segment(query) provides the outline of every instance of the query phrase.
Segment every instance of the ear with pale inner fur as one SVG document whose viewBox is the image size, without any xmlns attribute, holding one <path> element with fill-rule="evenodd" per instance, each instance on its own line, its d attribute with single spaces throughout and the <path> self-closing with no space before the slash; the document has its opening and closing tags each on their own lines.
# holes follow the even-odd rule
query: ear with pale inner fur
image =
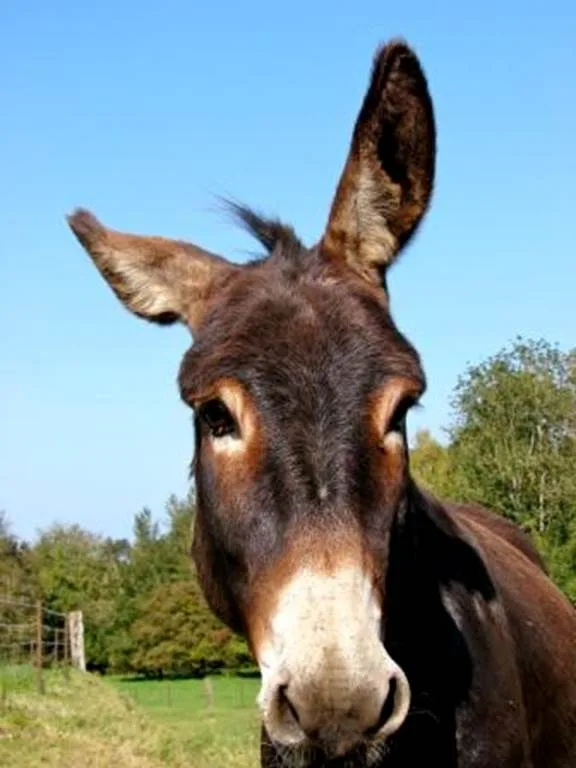
<svg viewBox="0 0 576 768">
<path fill-rule="evenodd" d="M 326 253 L 334 258 L 343 258 L 352 267 L 370 280 L 379 282 L 384 269 L 392 263 L 399 251 L 412 235 L 426 212 L 432 191 L 435 163 L 435 128 L 432 104 L 425 77 L 415 54 L 401 41 L 392 41 L 376 54 L 370 84 L 356 122 L 348 158 L 336 192 L 322 244 Z"/>
<path fill-rule="evenodd" d="M 148 320 L 163 324 L 181 321 L 195 331 L 201 322 L 206 306 L 218 283 L 239 268 L 220 257 L 209 253 L 187 243 L 159 237 L 147 237 L 121 233 L 105 228 L 90 212 L 80 209 L 67 218 L 72 230 L 118 298 L 133 313 Z"/>
</svg>

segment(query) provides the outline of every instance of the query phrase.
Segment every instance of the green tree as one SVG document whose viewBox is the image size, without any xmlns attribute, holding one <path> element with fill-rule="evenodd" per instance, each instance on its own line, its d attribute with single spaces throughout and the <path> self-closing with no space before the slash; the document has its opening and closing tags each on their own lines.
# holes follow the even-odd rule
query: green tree
<svg viewBox="0 0 576 768">
<path fill-rule="evenodd" d="M 450 430 L 452 459 L 458 467 L 460 498 L 479 502 L 506 515 L 531 533 L 548 559 L 552 575 L 564 590 L 576 598 L 575 572 L 576 496 L 576 350 L 565 352 L 543 340 L 525 340 L 518 338 L 514 343 L 479 365 L 470 367 L 459 381 L 454 398 L 454 420 Z"/>
<path fill-rule="evenodd" d="M 34 599 L 37 591 L 33 582 L 31 571 L 30 553 L 28 544 L 20 540 L 12 534 L 10 521 L 5 511 L 0 510 L 0 594 L 21 599 Z"/>
<path fill-rule="evenodd" d="M 21 629 L 27 625 L 31 626 L 33 619 L 33 605 L 38 595 L 38 590 L 33 577 L 30 549 L 27 543 L 20 540 L 12 534 L 9 520 L 5 512 L 0 511 L 0 660 L 8 659 L 12 662 L 22 661 L 29 656 L 29 640 L 32 632 Z"/>
<path fill-rule="evenodd" d="M 138 672 L 150 675 L 174 675 L 199 676 L 222 669 L 237 670 L 253 665 L 250 654 L 244 642 L 216 620 L 205 603 L 196 580 L 190 578 L 184 581 L 173 582 L 156 588 L 142 605 L 141 614 L 132 627 L 132 632 L 135 642 L 135 650 L 131 665 Z"/>
<path fill-rule="evenodd" d="M 138 649 L 137 640 L 132 630 L 135 621 L 142 616 L 143 606 L 152 594 L 163 586 L 177 581 L 193 579 L 190 551 L 192 524 L 194 513 L 194 498 L 192 494 L 181 501 L 172 495 L 167 502 L 163 524 L 153 518 L 152 512 L 146 508 L 134 516 L 134 540 L 121 571 L 121 584 L 117 593 L 115 621 L 109 648 L 111 668 L 120 671 L 132 670 Z"/>
<path fill-rule="evenodd" d="M 56 524 L 41 533 L 33 551 L 34 570 L 38 587 L 47 607 L 55 611 L 64 612 L 81 609 L 84 615 L 87 664 L 92 668 L 107 669 L 110 637 L 113 631 L 118 594 L 121 586 L 121 561 L 118 553 L 125 551 L 125 543 L 116 543 L 84 530 L 76 525 L 67 526 Z"/>
<path fill-rule="evenodd" d="M 451 430 L 452 446 L 465 478 L 464 493 L 469 497 L 501 511 L 524 526 L 527 530 L 557 536 L 561 541 L 567 537 L 576 505 L 576 405 L 575 352 L 565 353 L 544 341 L 524 341 L 519 338 L 511 348 L 503 350 L 480 365 L 469 368 L 458 384 L 454 397 L 455 417 Z"/>
<path fill-rule="evenodd" d="M 428 430 L 419 430 L 415 436 L 413 445 L 410 452 L 410 466 L 415 480 L 439 498 L 458 500 L 462 493 L 462 481 L 458 472 L 458 466 L 454 459 L 453 451 L 450 445 L 445 446 L 435 439 Z"/>
</svg>

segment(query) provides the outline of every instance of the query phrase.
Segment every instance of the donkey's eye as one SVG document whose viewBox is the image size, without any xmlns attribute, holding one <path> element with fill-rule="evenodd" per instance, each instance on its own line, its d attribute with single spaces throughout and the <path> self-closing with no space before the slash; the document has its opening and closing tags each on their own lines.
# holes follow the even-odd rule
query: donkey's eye
<svg viewBox="0 0 576 768">
<path fill-rule="evenodd" d="M 389 421 L 386 430 L 387 433 L 394 432 L 402 433 L 408 411 L 415 405 L 416 401 L 413 396 L 405 396 L 396 407 L 391 419 Z"/>
<path fill-rule="evenodd" d="M 199 420 L 209 431 L 212 437 L 219 438 L 231 435 L 235 435 L 237 431 L 236 423 L 232 415 L 224 403 L 219 399 L 214 399 L 204 403 L 199 406 L 197 414 Z"/>
</svg>

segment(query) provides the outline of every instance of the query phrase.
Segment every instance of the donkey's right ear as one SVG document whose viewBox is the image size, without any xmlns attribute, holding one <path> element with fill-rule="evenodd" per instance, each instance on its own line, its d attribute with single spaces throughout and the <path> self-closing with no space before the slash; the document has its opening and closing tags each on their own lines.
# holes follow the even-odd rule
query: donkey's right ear
<svg viewBox="0 0 576 768">
<path fill-rule="evenodd" d="M 124 305 L 134 314 L 157 323 L 165 324 L 181 321 L 194 332 L 200 325 L 210 299 L 214 295 L 216 287 L 239 267 L 218 256 L 209 253 L 187 243 L 159 237 L 147 237 L 122 233 L 105 228 L 89 211 L 79 209 L 67 218 L 69 225 L 79 241 L 88 253 L 101 274 Z"/>
</svg>

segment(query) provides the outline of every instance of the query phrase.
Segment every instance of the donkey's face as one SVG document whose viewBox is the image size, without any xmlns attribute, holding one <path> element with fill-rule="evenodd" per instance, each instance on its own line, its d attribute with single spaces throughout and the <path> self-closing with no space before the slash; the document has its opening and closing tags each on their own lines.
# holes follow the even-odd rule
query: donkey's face
<svg viewBox="0 0 576 768">
<path fill-rule="evenodd" d="M 410 694 L 407 679 L 385 649 L 385 577 L 391 524 L 402 508 L 408 474 L 403 417 L 425 388 L 418 355 L 396 328 L 389 313 L 384 273 L 423 217 L 431 194 L 435 148 L 433 114 L 424 76 L 412 51 L 396 41 L 379 52 L 323 238 L 314 248 L 306 249 L 288 228 L 239 208 L 236 212 L 269 252 L 262 260 L 240 267 L 183 242 L 121 234 L 104 228 L 90 213 L 79 211 L 70 218 L 70 225 L 120 299 L 136 314 L 157 322 L 184 321 L 196 340 L 182 362 L 179 381 L 183 398 L 194 409 L 196 433 L 195 468 L 198 502 L 193 551 L 199 578 L 211 607 L 224 621 L 247 636 L 262 671 L 261 708 L 267 733 L 275 743 L 296 747 L 313 743 L 329 756 L 342 755 L 363 742 L 381 742 L 400 727 L 408 711 Z"/>
</svg>

